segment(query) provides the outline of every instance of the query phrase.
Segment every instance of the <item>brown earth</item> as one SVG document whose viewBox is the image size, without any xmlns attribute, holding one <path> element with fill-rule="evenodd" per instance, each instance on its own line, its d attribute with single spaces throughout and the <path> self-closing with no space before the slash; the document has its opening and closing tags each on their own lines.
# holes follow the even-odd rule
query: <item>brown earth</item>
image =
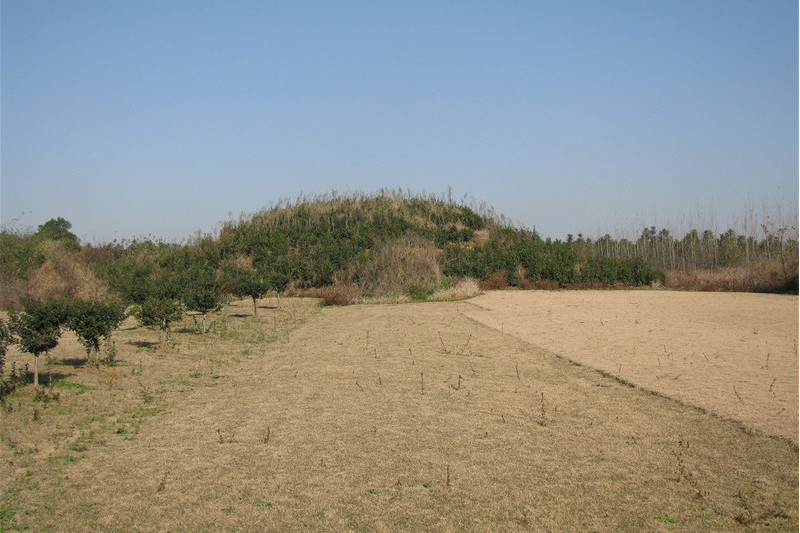
<svg viewBox="0 0 800 533">
<path fill-rule="evenodd" d="M 156 334 L 129 321 L 115 335 L 118 365 L 111 367 L 87 368 L 80 344 L 67 335 L 43 369 L 54 377 L 37 402 L 31 385 L 22 386 L 4 402 L 0 440 L 1 527 L 39 531 L 639 531 L 796 531 L 798 527 L 798 454 L 795 442 L 746 429 L 741 424 L 625 384 L 512 336 L 503 320 L 499 330 L 476 323 L 472 316 L 494 316 L 478 307 L 511 298 L 574 298 L 573 293 L 486 294 L 476 301 L 318 308 L 314 299 L 263 300 L 256 318 L 249 302 L 238 302 L 212 320 L 211 334 L 198 334 L 190 317 L 176 327 L 170 347 L 158 347 Z M 12 350 L 6 365 L 19 367 L 31 357 Z M 670 293 L 652 292 L 653 298 L 671 298 Z"/>
<path fill-rule="evenodd" d="M 469 301 L 480 309 L 466 314 L 482 323 L 574 361 L 619 377 L 633 384 L 743 423 L 750 428 L 798 442 L 798 296 L 734 293 L 719 293 L 636 290 L 632 291 L 517 291 L 491 292 Z"/>
</svg>

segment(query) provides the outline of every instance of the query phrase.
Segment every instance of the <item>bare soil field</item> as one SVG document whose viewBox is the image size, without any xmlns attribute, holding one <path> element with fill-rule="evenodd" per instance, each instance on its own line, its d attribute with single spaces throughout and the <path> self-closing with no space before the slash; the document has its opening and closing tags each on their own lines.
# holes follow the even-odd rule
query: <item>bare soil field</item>
<svg viewBox="0 0 800 533">
<path fill-rule="evenodd" d="M 210 334 L 198 334 L 190 317 L 179 326 L 167 348 L 157 345 L 158 332 L 142 329 L 130 319 L 115 335 L 117 366 L 86 367 L 81 345 L 67 335 L 44 367 L 44 396 L 35 397 L 32 385 L 22 386 L 3 404 L 0 443 L 0 525 L 7 530 L 54 531 L 714 531 L 796 531 L 798 527 L 798 450 L 795 442 L 761 432 L 666 397 L 652 394 L 564 358 L 512 334 L 504 320 L 498 330 L 476 322 L 473 316 L 495 313 L 481 309 L 507 293 L 470 301 L 321 308 L 311 299 L 262 300 L 256 318 L 249 302 L 238 302 L 212 321 Z M 30 357 L 13 350 L 6 365 L 23 365 Z M 769 369 L 780 363 L 770 357 Z"/>
<path fill-rule="evenodd" d="M 750 428 L 798 442 L 798 296 L 734 293 L 717 293 L 634 290 L 630 291 L 517 291 L 491 292 L 469 301 L 481 309 L 466 314 L 482 323 L 574 361 L 619 377 L 633 384 L 743 423 Z"/>
</svg>

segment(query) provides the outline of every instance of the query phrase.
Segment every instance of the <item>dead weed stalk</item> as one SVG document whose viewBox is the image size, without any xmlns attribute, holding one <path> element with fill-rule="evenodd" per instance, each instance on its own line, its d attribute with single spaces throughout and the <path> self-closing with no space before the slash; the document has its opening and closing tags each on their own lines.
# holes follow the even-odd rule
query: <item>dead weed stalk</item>
<svg viewBox="0 0 800 533">
<path fill-rule="evenodd" d="M 462 348 L 457 352 L 457 355 L 464 355 L 465 351 L 469 344 L 471 340 L 471 333 L 470 333 L 466 342 Z"/>
<path fill-rule="evenodd" d="M 442 346 L 443 351 L 445 354 L 449 354 L 450 352 L 446 346 L 443 340 L 442 336 L 440 332 L 437 332 L 440 342 Z"/>
<path fill-rule="evenodd" d="M 545 403 L 545 399 L 544 392 L 541 392 L 540 414 L 540 418 L 538 422 L 540 426 L 544 427 L 547 423 Z"/>
<path fill-rule="evenodd" d="M 227 434 L 223 433 L 221 429 L 217 429 L 218 436 L 218 440 L 220 444 L 229 443 L 233 443 L 234 441 L 234 437 L 233 433 Z"/>
<path fill-rule="evenodd" d="M 170 472 L 166 471 L 162 477 L 160 481 L 156 490 L 156 492 L 163 492 L 166 488 L 166 487 L 168 476 Z"/>
<path fill-rule="evenodd" d="M 685 480 L 695 490 L 697 498 L 702 499 L 706 498 L 706 493 L 700 488 L 696 479 L 686 469 L 683 459 L 683 451 L 689 449 L 689 442 L 678 441 L 678 450 L 672 453 L 676 458 L 675 482 L 680 483 L 681 480 Z"/>
<path fill-rule="evenodd" d="M 144 403 L 149 403 L 153 401 L 153 397 L 150 391 L 149 387 L 143 384 L 141 380 L 137 380 L 140 386 L 139 395 Z"/>
</svg>

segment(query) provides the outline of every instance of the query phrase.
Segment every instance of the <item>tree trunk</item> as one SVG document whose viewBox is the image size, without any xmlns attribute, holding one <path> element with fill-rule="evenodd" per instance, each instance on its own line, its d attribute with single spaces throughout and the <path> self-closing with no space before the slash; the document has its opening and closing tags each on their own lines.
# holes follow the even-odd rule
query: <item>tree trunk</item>
<svg viewBox="0 0 800 533">
<path fill-rule="evenodd" d="M 38 389 L 39 382 L 38 375 L 38 361 L 39 357 L 38 354 L 34 354 L 34 387 Z"/>
<path fill-rule="evenodd" d="M 254 315 L 255 317 L 257 314 L 257 299 L 256 297 L 252 297 L 253 301 Z"/>
<path fill-rule="evenodd" d="M 99 360 L 99 341 L 96 343 L 91 342 L 87 346 L 87 363 L 94 366 L 99 366 L 98 362 Z"/>
<path fill-rule="evenodd" d="M 205 311 L 202 315 L 202 333 L 205 334 L 207 330 L 206 327 L 206 314 Z"/>
</svg>

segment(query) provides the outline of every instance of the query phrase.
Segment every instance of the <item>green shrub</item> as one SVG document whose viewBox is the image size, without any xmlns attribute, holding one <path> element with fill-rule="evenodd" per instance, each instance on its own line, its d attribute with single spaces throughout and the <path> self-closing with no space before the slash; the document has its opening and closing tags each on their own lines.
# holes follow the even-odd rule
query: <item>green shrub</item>
<svg viewBox="0 0 800 533">
<path fill-rule="evenodd" d="M 434 289 L 428 288 L 423 287 L 415 284 L 413 284 L 408 287 L 408 293 L 412 300 L 417 301 L 426 301 L 435 291 Z"/>
<path fill-rule="evenodd" d="M 88 362 L 96 364 L 99 362 L 100 340 L 104 339 L 109 340 L 112 333 L 125 318 L 125 307 L 122 302 L 109 300 L 84 300 L 76 299 L 69 302 L 66 307 L 66 327 L 74 332 L 86 348 Z"/>
<path fill-rule="evenodd" d="M 580 269 L 580 278 L 582 283 L 592 284 L 599 283 L 611 286 L 616 284 L 621 281 L 619 278 L 620 274 L 619 261 L 606 257 L 589 257 Z"/>
<path fill-rule="evenodd" d="M 6 322 L 0 316 L 0 398 L 6 395 L 11 389 L 11 385 L 3 379 L 4 374 L 3 373 L 6 353 L 9 346 L 15 342 L 15 340 Z"/>
</svg>

